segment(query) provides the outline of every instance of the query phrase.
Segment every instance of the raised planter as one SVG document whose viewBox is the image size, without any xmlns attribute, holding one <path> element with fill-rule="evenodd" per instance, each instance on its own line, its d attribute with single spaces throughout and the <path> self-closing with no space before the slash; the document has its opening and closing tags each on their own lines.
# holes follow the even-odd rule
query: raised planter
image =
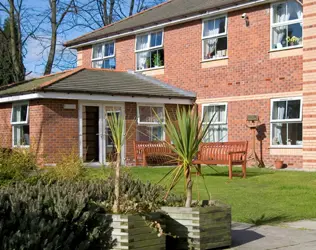
<svg viewBox="0 0 316 250">
<path fill-rule="evenodd" d="M 149 223 L 152 221 L 159 220 L 161 219 L 161 213 L 152 213 L 146 216 L 134 215 L 123 215 L 119 214 L 115 215 L 108 215 L 109 220 L 111 220 L 111 227 L 113 228 L 112 235 L 113 240 L 116 240 L 116 244 L 112 250 L 133 249 L 163 250 L 165 247 L 166 236 L 157 237 L 157 233 L 154 229 L 149 227 Z"/>
<path fill-rule="evenodd" d="M 231 209 L 229 206 L 222 204 L 217 204 L 213 206 L 185 208 L 186 207 L 162 207 L 162 210 L 168 214 L 166 221 L 166 232 L 169 232 L 173 235 L 177 236 L 179 238 L 167 237 L 167 249 L 192 249 L 197 250 L 212 249 L 222 247 L 226 247 L 231 245 Z"/>
</svg>

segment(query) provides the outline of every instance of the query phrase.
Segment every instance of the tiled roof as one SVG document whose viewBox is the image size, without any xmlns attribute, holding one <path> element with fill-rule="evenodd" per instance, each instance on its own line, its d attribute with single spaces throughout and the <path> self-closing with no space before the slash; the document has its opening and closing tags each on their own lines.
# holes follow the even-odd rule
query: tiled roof
<svg viewBox="0 0 316 250">
<path fill-rule="evenodd" d="M 154 78 L 142 75 L 138 73 L 109 70 L 84 68 L 78 68 L 74 70 L 54 75 L 32 80 L 25 83 L 18 84 L 14 84 L 4 89 L 0 90 L 0 97 L 45 91 L 46 92 L 82 93 L 111 95 L 130 96 L 165 97 L 170 98 L 176 98 L 195 99 L 195 94 L 169 85 Z"/>
<path fill-rule="evenodd" d="M 102 38 L 104 38 L 126 32 L 135 30 L 135 29 L 148 27 L 165 22 L 171 21 L 190 16 L 205 13 L 209 11 L 217 10 L 220 8 L 231 6 L 235 6 L 242 3 L 253 2 L 253 0 L 171 0 L 154 7 L 137 14 L 101 28 L 69 41 L 65 43 L 65 46 L 72 46 Z"/>
</svg>

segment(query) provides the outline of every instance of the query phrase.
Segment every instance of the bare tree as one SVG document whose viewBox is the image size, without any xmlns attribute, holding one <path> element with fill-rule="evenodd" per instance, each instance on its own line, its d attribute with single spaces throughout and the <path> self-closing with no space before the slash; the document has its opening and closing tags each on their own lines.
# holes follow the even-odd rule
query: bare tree
<svg viewBox="0 0 316 250">
<path fill-rule="evenodd" d="M 26 75 L 25 68 L 23 63 L 23 59 L 27 52 L 26 45 L 30 38 L 33 38 L 36 32 L 39 28 L 42 23 L 42 19 L 38 19 L 38 16 L 35 11 L 31 10 L 25 6 L 24 0 L 0 0 L 0 13 L 4 13 L 8 20 L 9 24 L 9 35 L 3 34 L 3 37 L 8 41 L 10 51 L 9 51 L 12 63 L 12 69 L 14 73 L 14 82 L 24 81 Z"/>
<path fill-rule="evenodd" d="M 48 57 L 45 68 L 44 73 L 44 75 L 50 74 L 52 70 L 54 62 L 56 52 L 57 40 L 58 30 L 62 24 L 67 14 L 71 12 L 75 12 L 76 11 L 75 0 L 62 1 L 60 0 L 47 0 L 49 1 L 50 11 L 50 20 L 51 32 L 50 47 Z"/>
<path fill-rule="evenodd" d="M 165 0 L 89 0 L 87 1 L 83 0 L 77 2 L 78 14 L 74 16 L 73 23 L 76 23 L 76 26 L 80 28 L 87 28 L 93 30 L 103 27 L 114 22 L 127 17 L 151 7 L 160 3 Z"/>
</svg>

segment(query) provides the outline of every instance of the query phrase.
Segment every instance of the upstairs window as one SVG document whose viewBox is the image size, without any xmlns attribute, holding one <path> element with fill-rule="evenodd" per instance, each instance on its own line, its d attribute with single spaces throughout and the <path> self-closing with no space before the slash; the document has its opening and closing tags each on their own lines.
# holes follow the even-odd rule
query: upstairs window
<svg viewBox="0 0 316 250">
<path fill-rule="evenodd" d="M 302 5 L 296 1 L 289 1 L 273 4 L 272 3 L 271 12 L 271 33 L 272 40 L 271 49 L 281 49 L 289 47 L 302 46 Z"/>
<path fill-rule="evenodd" d="M 202 106 L 202 111 L 204 119 L 203 125 L 206 127 L 211 120 L 211 124 L 204 138 L 205 143 L 206 142 L 227 142 L 228 140 L 228 135 L 227 114 L 227 104 L 225 103 L 220 103 L 216 104 L 206 104 Z"/>
<path fill-rule="evenodd" d="M 271 146 L 301 147 L 302 145 L 302 102 L 301 98 L 292 98 L 288 99 L 275 99 L 271 101 L 271 136 Z"/>
<path fill-rule="evenodd" d="M 11 116 L 12 133 L 12 140 L 13 140 L 12 144 L 14 147 L 19 146 L 28 146 L 30 145 L 29 134 L 28 111 L 29 112 L 28 104 L 26 103 L 20 103 L 16 104 L 13 104 Z"/>
<path fill-rule="evenodd" d="M 203 23 L 202 45 L 203 55 L 203 60 L 206 60 L 222 58 L 227 57 L 227 16 L 223 16 L 225 17 L 220 17 L 213 19 L 204 20 Z"/>
<path fill-rule="evenodd" d="M 114 42 L 111 42 L 103 44 L 98 44 L 93 46 L 92 59 L 92 67 L 95 68 L 115 69 L 116 67 L 115 54 L 115 44 Z"/>
<path fill-rule="evenodd" d="M 164 139 L 164 134 L 163 127 L 160 122 L 164 123 L 165 119 L 164 108 L 164 106 L 152 105 L 138 105 L 138 110 L 137 108 L 138 116 L 138 120 L 137 118 L 138 123 L 137 128 L 137 140 L 140 141 L 159 141 Z"/>
<path fill-rule="evenodd" d="M 142 70 L 146 69 L 163 67 L 164 65 L 164 60 L 163 37 L 163 31 L 155 31 L 157 32 L 152 32 L 147 34 L 139 35 L 136 38 L 136 60 L 137 70 Z"/>
</svg>

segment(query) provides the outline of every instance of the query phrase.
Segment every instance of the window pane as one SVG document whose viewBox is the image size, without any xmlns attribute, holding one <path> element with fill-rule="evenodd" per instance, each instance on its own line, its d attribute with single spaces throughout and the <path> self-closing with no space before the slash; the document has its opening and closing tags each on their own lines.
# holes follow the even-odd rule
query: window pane
<svg viewBox="0 0 316 250">
<path fill-rule="evenodd" d="M 142 53 L 137 53 L 137 70 L 141 70 L 146 69 L 151 67 L 150 53 L 148 52 L 140 52 Z"/>
<path fill-rule="evenodd" d="M 24 104 L 26 105 L 21 105 L 13 106 L 12 112 L 12 122 L 16 123 L 17 122 L 27 122 L 27 115 L 28 105 Z"/>
<path fill-rule="evenodd" d="M 92 64 L 92 68 L 102 68 L 103 64 L 103 60 L 98 60 L 100 61 L 93 61 Z"/>
<path fill-rule="evenodd" d="M 286 115 L 285 117 L 286 107 L 286 101 L 275 101 L 277 102 L 273 102 L 273 110 L 272 119 L 275 120 L 280 120 L 285 119 Z"/>
<path fill-rule="evenodd" d="M 223 18 L 217 18 L 219 19 L 205 21 L 204 24 L 203 37 L 214 36 L 225 33 L 226 31 L 226 17 L 221 17 Z"/>
<path fill-rule="evenodd" d="M 215 38 L 207 39 L 203 40 L 204 46 L 204 59 L 211 59 L 225 57 L 227 56 L 227 37 L 223 37 L 219 38 Z"/>
<path fill-rule="evenodd" d="M 139 125 L 137 129 L 137 135 L 136 137 L 138 141 L 152 141 L 163 140 L 163 127 L 161 126 L 149 126 Z"/>
<path fill-rule="evenodd" d="M 286 15 L 286 5 L 285 3 L 281 3 L 279 4 L 275 4 L 273 7 L 273 23 L 277 23 L 287 21 L 288 19 Z"/>
<path fill-rule="evenodd" d="M 148 122 L 152 123 L 153 122 L 155 123 L 164 122 L 164 118 L 163 107 L 159 107 L 143 106 L 139 106 L 139 121 L 142 122 Z M 157 117 L 158 115 L 159 119 Z M 160 118 L 160 122 L 159 120 Z"/>
<path fill-rule="evenodd" d="M 288 26 L 288 34 L 287 38 L 288 46 L 302 45 L 302 24 L 300 23 L 295 23 L 297 24 L 292 24 Z"/>
<path fill-rule="evenodd" d="M 25 146 L 29 146 L 29 125 L 24 125 L 26 126 L 20 125 L 15 125 L 14 127 L 13 125 L 14 132 L 14 136 L 13 141 L 15 146 L 19 146 L 23 145 Z"/>
<path fill-rule="evenodd" d="M 215 34 L 215 35 L 219 33 L 215 33 L 215 27 L 214 29 L 215 21 L 213 20 L 208 20 L 210 21 L 205 21 L 204 24 L 203 36 L 205 37 L 208 36 L 213 35 L 213 31 Z"/>
<path fill-rule="evenodd" d="M 111 59 L 106 59 L 103 61 L 103 65 L 102 67 L 106 69 L 115 69 L 116 67 L 116 62 L 115 58 L 109 58 Z"/>
<path fill-rule="evenodd" d="M 289 102 L 288 100 L 287 113 L 287 119 L 296 119 L 300 118 L 300 108 L 301 110 L 300 100 L 290 100 Z"/>
<path fill-rule="evenodd" d="M 226 27 L 225 22 L 226 18 L 224 17 L 220 18 L 215 20 L 215 31 L 219 30 L 218 31 L 218 33 L 225 33 Z"/>
<path fill-rule="evenodd" d="M 286 145 L 287 137 L 287 123 L 274 123 L 276 124 L 272 124 L 272 145 Z"/>
<path fill-rule="evenodd" d="M 151 33 L 151 37 L 150 46 L 151 47 L 161 46 L 162 44 L 162 32 L 154 32 L 156 33 Z"/>
<path fill-rule="evenodd" d="M 288 1 L 287 4 L 287 20 L 292 20 L 301 19 L 302 17 L 302 6 L 298 3 L 295 1 Z"/>
<path fill-rule="evenodd" d="M 287 145 L 302 145 L 302 123 L 289 123 L 288 126 L 288 136 Z"/>
<path fill-rule="evenodd" d="M 114 43 L 108 43 L 110 44 L 105 44 L 104 56 L 106 57 L 109 56 L 113 56 L 114 54 Z"/>
<path fill-rule="evenodd" d="M 164 66 L 164 50 L 162 49 L 160 50 L 151 51 L 150 54 L 151 61 L 150 68 L 155 67 L 160 67 Z"/>
<path fill-rule="evenodd" d="M 211 125 L 208 130 L 203 140 L 205 142 L 227 142 L 228 140 L 228 135 L 227 130 L 228 132 L 228 126 L 226 125 Z"/>
<path fill-rule="evenodd" d="M 272 48 L 277 49 L 282 49 L 283 47 L 287 47 L 287 26 L 279 26 L 281 27 L 277 27 L 273 28 L 272 33 Z"/>
<path fill-rule="evenodd" d="M 213 118 L 212 123 L 216 122 L 219 123 L 226 123 L 226 116 L 227 118 L 226 111 L 226 106 L 224 105 L 216 105 L 212 106 L 205 106 L 204 109 L 205 118 L 205 122 L 209 122 Z M 215 112 L 215 116 L 214 114 Z"/>
<path fill-rule="evenodd" d="M 272 124 L 272 145 L 302 145 L 302 123 L 274 123 L 276 124 Z"/>
<path fill-rule="evenodd" d="M 102 47 L 103 45 L 101 44 L 99 45 L 97 45 L 93 46 L 93 59 L 98 58 L 102 58 Z"/>
<path fill-rule="evenodd" d="M 148 35 L 144 35 L 140 36 L 137 36 L 136 46 L 136 50 L 138 50 L 147 49 L 148 47 Z"/>
</svg>

